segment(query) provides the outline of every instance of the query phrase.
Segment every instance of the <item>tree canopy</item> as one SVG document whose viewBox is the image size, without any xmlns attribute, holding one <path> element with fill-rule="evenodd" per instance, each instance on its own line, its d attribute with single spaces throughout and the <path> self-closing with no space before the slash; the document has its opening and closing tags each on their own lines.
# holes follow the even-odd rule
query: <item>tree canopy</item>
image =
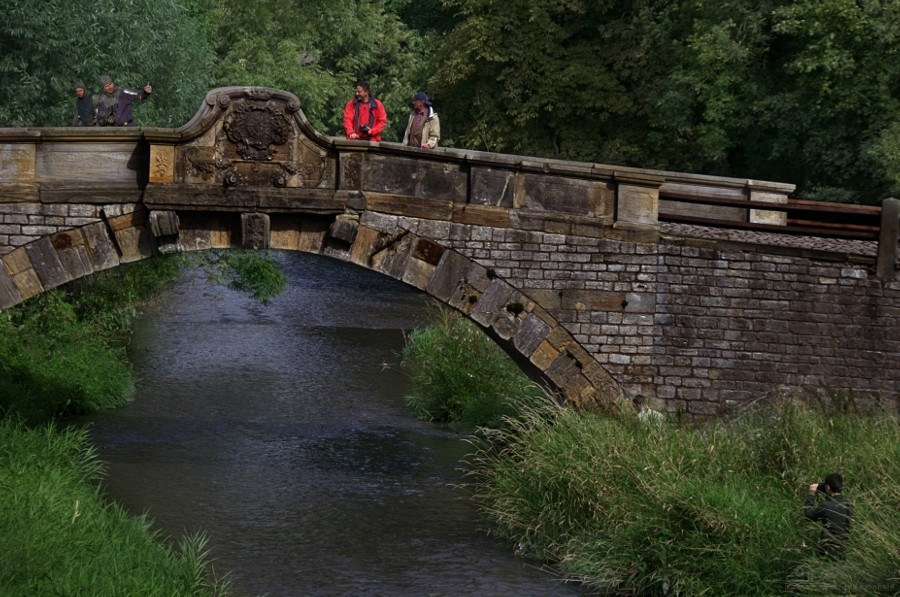
<svg viewBox="0 0 900 597">
<path fill-rule="evenodd" d="M 179 0 L 133 0 L 129 2 L 110 0 L 2 0 L 4 27 L 0 29 L 0 120 L 1 126 L 59 126 L 68 124 L 74 113 L 74 84 L 80 80 L 90 89 L 99 90 L 99 76 L 107 74 L 120 86 L 142 88 L 149 80 L 154 88 L 153 98 L 134 110 L 137 124 L 161 126 L 180 126 L 196 112 L 211 83 L 209 74 L 213 58 L 204 35 L 202 16 L 191 3 Z"/>
<path fill-rule="evenodd" d="M 189 120 L 210 88 L 227 85 L 258 85 L 284 89 L 297 95 L 310 122 L 325 134 L 339 134 L 342 110 L 357 80 L 367 80 L 390 114 L 386 141 L 400 140 L 411 96 L 422 89 L 430 94 L 442 119 L 443 145 L 520 154 L 796 183 L 798 196 L 874 203 L 900 189 L 900 0 L 612 0 L 312 0 L 302 3 L 231 0 L 71 0 L 2 0 L 5 22 L 0 37 L 0 126 L 65 125 L 72 118 L 74 81 L 80 79 L 96 90 L 101 73 L 130 88 L 153 82 L 154 96 L 135 110 L 137 123 L 146 126 L 178 126 Z"/>
</svg>

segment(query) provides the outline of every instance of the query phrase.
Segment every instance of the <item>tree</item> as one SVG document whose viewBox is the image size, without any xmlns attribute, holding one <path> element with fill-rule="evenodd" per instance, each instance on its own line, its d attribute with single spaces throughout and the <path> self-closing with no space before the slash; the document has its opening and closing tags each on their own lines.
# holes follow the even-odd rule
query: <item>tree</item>
<svg viewBox="0 0 900 597">
<path fill-rule="evenodd" d="M 389 126 L 385 139 L 399 141 L 406 123 L 405 117 L 411 97 L 425 83 L 429 66 L 429 51 L 423 34 L 408 27 L 397 17 L 393 5 L 403 6 L 402 2 L 338 0 L 312 0 L 303 4 L 302 11 L 292 4 L 268 0 L 250 3 L 242 0 L 207 0 L 206 7 L 216 42 L 217 65 L 215 71 L 215 85 L 256 85 L 274 87 L 292 92 L 300 99 L 306 116 L 317 129 L 326 134 L 337 134 L 341 129 L 343 107 L 352 95 L 355 81 L 368 80 L 376 96 L 384 102 L 389 116 Z"/>
<path fill-rule="evenodd" d="M 501 4 L 488 0 L 444 0 L 458 23 L 444 39 L 430 83 L 446 104 L 441 117 L 445 135 L 464 147 L 577 160 L 794 182 L 801 196 L 873 202 L 900 189 L 900 135 L 898 35 L 900 28 L 900 0 L 762 0 L 758 2 L 687 0 L 509 0 Z"/>
<path fill-rule="evenodd" d="M 90 88 L 99 89 L 99 75 L 108 74 L 120 85 L 141 88 L 149 80 L 154 86 L 153 98 L 134 110 L 138 125 L 177 126 L 185 123 L 196 111 L 209 87 L 211 60 L 202 26 L 192 3 L 176 0 L 135 0 L 127 3 L 110 0 L 41 0 L 19 1 L 3 0 L 4 25 L 0 34 L 0 126 L 55 126 L 68 124 L 74 112 L 74 82 L 80 79 Z"/>
</svg>

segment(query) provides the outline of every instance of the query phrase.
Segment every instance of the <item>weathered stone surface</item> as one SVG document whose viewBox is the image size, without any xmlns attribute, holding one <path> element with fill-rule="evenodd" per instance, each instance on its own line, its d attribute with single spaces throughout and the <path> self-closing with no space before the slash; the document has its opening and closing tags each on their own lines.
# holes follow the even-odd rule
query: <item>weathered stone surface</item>
<svg viewBox="0 0 900 597">
<path fill-rule="evenodd" d="M 617 188 L 616 199 L 616 215 L 618 221 L 639 224 L 654 225 L 658 222 L 659 202 L 659 192 L 657 187 L 649 187 L 620 183 Z"/>
<path fill-rule="evenodd" d="M 447 303 L 456 290 L 460 282 L 466 279 L 466 274 L 472 265 L 470 260 L 452 251 L 445 251 L 426 289 L 429 294 Z"/>
<path fill-rule="evenodd" d="M 35 180 L 35 164 L 36 144 L 28 142 L 23 143 L 0 143 L 0 182 L 5 183 L 14 182 L 27 183 Z"/>
<path fill-rule="evenodd" d="M 348 244 L 353 244 L 359 223 L 359 217 L 351 214 L 342 214 L 337 216 L 335 220 L 329 228 L 329 236 L 342 241 Z"/>
<path fill-rule="evenodd" d="M 531 355 L 530 360 L 541 372 L 546 372 L 559 355 L 559 351 L 553 347 L 550 343 L 545 340 L 539 344 L 537 348 Z"/>
<path fill-rule="evenodd" d="M 367 209 L 388 214 L 401 214 L 408 217 L 444 220 L 450 220 L 453 213 L 453 205 L 451 201 L 436 200 L 425 198 L 410 197 L 399 195 L 389 195 L 381 193 L 367 192 L 365 196 Z"/>
<path fill-rule="evenodd" d="M 457 164 L 434 161 L 368 154 L 364 164 L 364 180 L 363 189 L 368 192 L 455 202 L 466 203 L 468 176 Z"/>
<path fill-rule="evenodd" d="M 68 142 L 44 143 L 37 145 L 35 159 L 35 179 L 39 182 L 46 183 L 59 182 L 70 183 L 78 181 L 92 184 L 101 179 L 105 183 L 128 183 L 138 186 L 148 180 L 149 162 L 149 146 L 141 141 L 139 132 L 135 131 L 134 139 L 130 141 L 105 141 L 100 143 Z"/>
<path fill-rule="evenodd" d="M 365 155 L 361 153 L 344 152 L 340 154 L 338 167 L 339 173 L 339 189 L 363 191 L 363 163 Z"/>
<path fill-rule="evenodd" d="M 614 292 L 591 290 L 585 290 L 565 289 L 560 294 L 560 307 L 563 309 L 581 311 L 595 311 L 599 310 L 606 311 L 622 311 L 626 306 L 626 297 L 624 292 Z"/>
<path fill-rule="evenodd" d="M 155 237 L 173 236 L 177 236 L 179 229 L 179 220 L 176 212 L 171 210 L 152 210 L 149 215 L 150 221 L 150 227 L 152 232 Z"/>
<path fill-rule="evenodd" d="M 525 181 L 525 208 L 537 210 L 596 216 L 611 216 L 614 208 L 614 194 L 607 182 L 546 175 L 536 175 L 528 174 Z"/>
<path fill-rule="evenodd" d="M 547 337 L 550 331 L 550 326 L 540 318 L 530 312 L 525 318 L 515 335 L 513 341 L 515 348 L 526 357 L 530 357 L 537 348 Z"/>
<path fill-rule="evenodd" d="M 453 209 L 452 221 L 458 223 L 501 228 L 507 228 L 510 223 L 510 210 L 505 208 L 499 207 L 482 206 L 473 204 L 455 205 Z"/>
<path fill-rule="evenodd" d="M 421 260 L 433 266 L 437 266 L 445 251 L 444 246 L 425 238 L 419 238 L 416 243 L 412 255 L 415 258 Z"/>
<path fill-rule="evenodd" d="M 411 253 L 412 247 L 416 239 L 415 235 L 407 233 L 401 236 L 385 248 L 372 256 L 371 261 L 371 267 L 396 279 L 401 279 L 406 270 L 406 265 Z"/>
<path fill-rule="evenodd" d="M 0 182 L 0 203 L 35 203 L 39 201 L 40 197 L 38 185 L 33 183 L 8 183 Z"/>
<path fill-rule="evenodd" d="M 0 309 L 7 309 L 21 302 L 22 298 L 17 287 L 0 261 Z"/>
<path fill-rule="evenodd" d="M 59 257 L 49 238 L 44 238 L 24 246 L 25 250 L 38 277 L 44 289 L 51 289 L 67 282 L 71 279 L 60 261 Z"/>
<path fill-rule="evenodd" d="M 786 212 L 780 211 L 771 211 L 767 210 L 751 209 L 749 215 L 749 221 L 751 222 L 785 226 L 787 222 L 787 216 Z M 751 186 L 749 196 L 750 201 L 768 202 L 771 203 L 786 204 L 788 200 L 787 194 L 770 192 L 755 189 Z"/>
<path fill-rule="evenodd" d="M 304 218 L 301 223 L 300 234 L 298 249 L 301 251 L 316 253 L 320 252 L 327 236 L 327 231 L 329 224 L 328 220 L 321 218 Z"/>
<path fill-rule="evenodd" d="M 421 290 L 426 289 L 433 275 L 436 268 L 435 266 L 427 262 L 417 258 L 410 258 L 407 262 L 407 266 L 402 278 L 403 281 Z"/>
<path fill-rule="evenodd" d="M 112 241 L 104 224 L 100 222 L 82 227 L 81 230 L 89 249 L 89 256 L 94 270 L 98 271 L 110 268 L 119 265 L 119 259 Z"/>
<path fill-rule="evenodd" d="M 260 250 L 269 248 L 270 226 L 270 220 L 268 214 L 256 213 L 243 213 L 241 216 L 241 245 L 243 249 Z"/>
<path fill-rule="evenodd" d="M 515 335 L 521 323 L 521 319 L 516 315 L 507 309 L 501 312 L 492 324 L 492 328 L 498 337 L 504 340 L 508 340 Z"/>
<path fill-rule="evenodd" d="M 149 181 L 152 183 L 170 183 L 174 182 L 175 170 L 175 147 L 171 145 L 151 145 L 150 152 L 150 162 Z"/>
<path fill-rule="evenodd" d="M 60 262 L 67 273 L 68 279 L 73 280 L 94 272 L 85 240 L 80 230 L 76 229 L 55 234 L 51 238 L 51 242 L 58 255 Z"/>
<path fill-rule="evenodd" d="M 505 208 L 513 207 L 515 184 L 515 171 L 505 169 L 501 170 L 484 167 L 473 167 L 470 172 L 470 182 L 471 190 L 470 203 Z"/>
<path fill-rule="evenodd" d="M 512 293 L 512 288 L 507 284 L 500 280 L 493 280 L 483 294 L 471 314 L 471 318 L 480 324 L 485 327 L 490 327 L 496 319 L 505 309 L 507 303 Z"/>
</svg>

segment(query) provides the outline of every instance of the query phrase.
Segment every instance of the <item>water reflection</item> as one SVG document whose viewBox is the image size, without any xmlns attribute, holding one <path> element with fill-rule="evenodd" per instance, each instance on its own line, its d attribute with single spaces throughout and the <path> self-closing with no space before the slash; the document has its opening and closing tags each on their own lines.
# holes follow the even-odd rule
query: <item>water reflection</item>
<svg viewBox="0 0 900 597">
<path fill-rule="evenodd" d="M 459 436 L 413 419 L 402 402 L 409 383 L 398 366 L 404 331 L 424 324 L 434 313 L 426 297 L 400 283 L 344 263 L 304 254 L 283 254 L 282 259 L 292 287 L 266 308 L 228 289 L 209 286 L 201 275 L 189 275 L 157 306 L 145 314 L 137 324 L 131 353 L 140 379 L 137 399 L 126 408 L 90 418 L 96 443 L 108 469 L 107 492 L 133 512 L 146 512 L 169 535 L 203 530 L 208 536 L 217 568 L 232 571 L 235 595 L 568 595 L 580 592 L 512 555 L 509 546 L 489 536 L 464 492 L 452 485 L 460 480 L 459 461 L 468 448 Z"/>
</svg>

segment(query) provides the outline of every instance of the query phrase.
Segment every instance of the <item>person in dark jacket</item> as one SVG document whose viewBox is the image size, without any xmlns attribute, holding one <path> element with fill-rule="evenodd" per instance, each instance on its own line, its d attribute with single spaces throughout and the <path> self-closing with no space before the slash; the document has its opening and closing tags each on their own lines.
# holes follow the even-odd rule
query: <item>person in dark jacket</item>
<svg viewBox="0 0 900 597">
<path fill-rule="evenodd" d="M 152 88 L 149 82 L 140 90 L 118 87 L 108 75 L 102 75 L 100 80 L 103 91 L 99 96 L 97 104 L 97 124 L 101 126 L 134 126 L 132 104 L 137 101 L 142 101 L 152 94 Z"/>
<path fill-rule="evenodd" d="M 71 126 L 94 126 L 96 123 L 96 100 L 94 94 L 88 89 L 87 89 L 82 81 L 77 81 L 74 88 L 76 97 L 74 118 L 71 122 Z"/>
<path fill-rule="evenodd" d="M 843 556 L 849 536 L 851 523 L 853 515 L 853 504 L 841 494 L 843 483 L 842 476 L 836 472 L 827 476 L 823 482 L 810 485 L 804 508 L 805 517 L 809 520 L 822 523 L 822 529 L 817 549 L 819 554 L 833 559 Z M 824 500 L 816 506 L 817 496 L 824 495 Z"/>
</svg>

